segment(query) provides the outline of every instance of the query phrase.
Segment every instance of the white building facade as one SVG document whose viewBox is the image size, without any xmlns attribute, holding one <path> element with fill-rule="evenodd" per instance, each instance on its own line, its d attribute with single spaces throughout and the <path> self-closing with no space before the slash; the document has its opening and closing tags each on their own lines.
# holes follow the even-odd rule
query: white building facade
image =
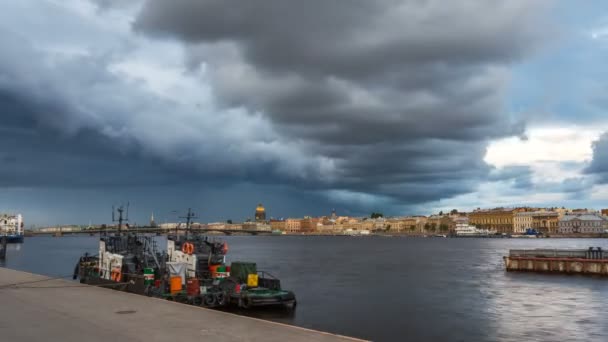
<svg viewBox="0 0 608 342">
<path fill-rule="evenodd" d="M 588 213 L 590 214 L 572 215 L 565 215 L 559 222 L 559 233 L 565 234 L 580 233 L 603 233 L 608 227 L 608 219 L 596 213 Z"/>
</svg>

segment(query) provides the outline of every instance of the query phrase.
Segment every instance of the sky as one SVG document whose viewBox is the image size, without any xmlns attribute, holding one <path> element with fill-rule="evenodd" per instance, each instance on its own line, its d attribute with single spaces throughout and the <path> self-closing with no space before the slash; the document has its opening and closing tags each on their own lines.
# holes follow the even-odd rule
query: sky
<svg viewBox="0 0 608 342">
<path fill-rule="evenodd" d="M 430 214 L 442 210 L 518 206 L 608 207 L 608 67 L 608 5 L 601 1 L 501 0 L 497 1 L 387 0 L 311 0 L 307 1 L 283 0 L 25 0 L 0 2 L 0 211 L 23 213 L 27 225 L 106 223 L 111 220 L 111 206 L 129 203 L 132 222 L 145 223 L 153 211 L 157 222 L 175 221 L 191 207 L 202 221 L 242 220 L 252 217 L 257 203 L 264 203 L 270 217 L 327 216 L 333 208 L 341 215 L 367 215 L 375 210 L 390 215 Z"/>
</svg>

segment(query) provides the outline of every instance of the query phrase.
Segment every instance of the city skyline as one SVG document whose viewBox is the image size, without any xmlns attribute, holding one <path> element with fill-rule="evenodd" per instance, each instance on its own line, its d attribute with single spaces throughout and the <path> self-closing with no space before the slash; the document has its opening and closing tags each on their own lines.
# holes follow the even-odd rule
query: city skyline
<svg viewBox="0 0 608 342">
<path fill-rule="evenodd" d="M 187 1 L 26 0 L 0 3 L 0 171 L 0 212 L 21 212 L 29 224 L 107 222 L 110 206 L 130 201 L 134 214 L 144 221 L 152 211 L 162 220 L 163 212 L 192 207 L 213 220 L 249 217 L 251 204 L 261 202 L 287 216 L 319 215 L 331 207 L 356 217 L 377 210 L 392 215 L 504 206 L 556 206 L 602 208 L 608 200 L 608 130 L 605 57 L 608 51 L 608 25 L 603 1 L 590 1 L 583 7 L 567 1 L 417 1 L 335 2 L 320 1 L 269 1 L 247 6 L 237 1 Z M 273 15 L 275 6 L 285 6 L 282 16 Z"/>
</svg>

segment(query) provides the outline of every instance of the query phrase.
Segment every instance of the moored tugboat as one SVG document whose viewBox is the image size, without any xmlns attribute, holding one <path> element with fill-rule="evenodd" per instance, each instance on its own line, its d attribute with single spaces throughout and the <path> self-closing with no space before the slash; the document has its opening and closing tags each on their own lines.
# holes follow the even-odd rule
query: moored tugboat
<svg viewBox="0 0 608 342">
<path fill-rule="evenodd" d="M 293 310 L 297 303 L 294 293 L 281 288 L 280 280 L 263 271 L 258 271 L 256 263 L 246 262 L 234 262 L 230 265 L 226 265 L 227 243 L 219 241 L 210 241 L 208 237 L 200 234 L 192 234 L 190 230 L 190 221 L 193 215 L 189 209 L 185 235 L 176 235 L 168 237 L 166 252 L 159 252 L 153 237 L 140 236 L 132 233 L 101 237 L 99 254 L 95 256 L 83 255 L 76 266 L 75 277 L 79 277 L 82 283 L 112 287 L 119 290 L 212 308 L 229 307 L 237 307 L 247 309 L 259 306 L 269 306 L 284 307 Z M 119 232 L 122 225 L 122 208 L 119 208 Z"/>
</svg>

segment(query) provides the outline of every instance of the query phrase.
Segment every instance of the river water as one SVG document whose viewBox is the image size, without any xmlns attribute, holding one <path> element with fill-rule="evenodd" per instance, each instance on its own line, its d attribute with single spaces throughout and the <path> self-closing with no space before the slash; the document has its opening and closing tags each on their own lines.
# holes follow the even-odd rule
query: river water
<svg viewBox="0 0 608 342">
<path fill-rule="evenodd" d="M 586 248 L 590 246 L 608 248 L 607 240 L 596 239 L 466 239 L 360 237 L 241 236 L 220 237 L 229 243 L 229 261 L 256 261 L 259 268 L 280 277 L 284 288 L 295 290 L 299 305 L 294 315 L 263 310 L 250 315 L 305 327 L 379 341 L 608 341 L 608 279 L 574 276 L 509 273 L 504 272 L 502 257 L 512 248 Z M 9 245 L 6 267 L 52 276 L 64 276 L 72 273 L 77 258 L 84 252 L 96 253 L 97 237 L 34 237 L 19 245 Z"/>
</svg>

